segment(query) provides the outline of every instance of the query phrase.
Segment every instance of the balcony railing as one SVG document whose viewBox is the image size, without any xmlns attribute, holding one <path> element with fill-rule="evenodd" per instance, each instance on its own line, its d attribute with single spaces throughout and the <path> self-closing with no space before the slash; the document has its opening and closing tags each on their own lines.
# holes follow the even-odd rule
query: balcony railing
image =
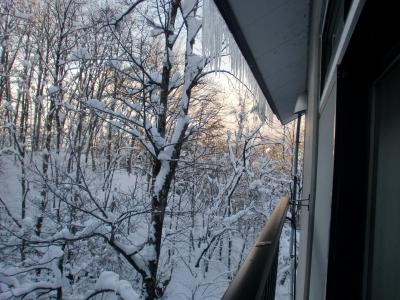
<svg viewBox="0 0 400 300">
<path fill-rule="evenodd" d="M 279 202 L 262 231 L 257 241 L 223 296 L 222 300 L 273 300 L 275 297 L 275 293 L 277 270 L 279 246 L 279 241 L 289 205 L 289 199 L 286 197 L 282 197 Z"/>
</svg>

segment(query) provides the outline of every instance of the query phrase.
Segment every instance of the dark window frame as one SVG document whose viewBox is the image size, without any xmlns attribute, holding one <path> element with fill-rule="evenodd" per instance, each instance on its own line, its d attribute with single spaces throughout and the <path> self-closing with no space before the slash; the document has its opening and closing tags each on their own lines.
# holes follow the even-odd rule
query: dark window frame
<svg viewBox="0 0 400 300">
<path fill-rule="evenodd" d="M 327 77 L 329 71 L 332 66 L 332 62 L 335 54 L 338 48 L 339 43 L 341 35 L 343 31 L 346 20 L 353 0 L 346 0 L 332 1 L 332 0 L 327 2 L 326 7 L 326 11 L 325 16 L 323 20 L 321 31 L 321 37 L 320 41 L 321 45 L 320 70 L 321 75 L 320 80 L 321 91 L 323 91 Z"/>
</svg>

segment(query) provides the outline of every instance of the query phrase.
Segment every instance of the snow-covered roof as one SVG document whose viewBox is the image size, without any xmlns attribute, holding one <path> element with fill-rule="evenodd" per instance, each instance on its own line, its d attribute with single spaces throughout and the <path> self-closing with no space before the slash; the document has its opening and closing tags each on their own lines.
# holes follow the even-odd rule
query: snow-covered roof
<svg viewBox="0 0 400 300">
<path fill-rule="evenodd" d="M 295 119 L 294 110 L 298 96 L 306 92 L 307 68 L 307 56 L 310 0 L 254 0 L 250 1 L 236 0 L 214 0 L 236 41 L 268 102 L 270 107 L 283 124 Z"/>
</svg>

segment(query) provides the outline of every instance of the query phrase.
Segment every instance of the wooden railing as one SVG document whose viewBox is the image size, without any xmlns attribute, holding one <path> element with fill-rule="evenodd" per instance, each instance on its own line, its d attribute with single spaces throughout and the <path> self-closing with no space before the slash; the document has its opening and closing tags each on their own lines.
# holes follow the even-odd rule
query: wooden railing
<svg viewBox="0 0 400 300">
<path fill-rule="evenodd" d="M 273 300 L 275 297 L 275 293 L 277 270 L 279 246 L 279 241 L 289 205 L 289 199 L 286 197 L 282 197 L 263 229 L 257 241 L 226 291 L 222 299 L 225 300 Z"/>
</svg>

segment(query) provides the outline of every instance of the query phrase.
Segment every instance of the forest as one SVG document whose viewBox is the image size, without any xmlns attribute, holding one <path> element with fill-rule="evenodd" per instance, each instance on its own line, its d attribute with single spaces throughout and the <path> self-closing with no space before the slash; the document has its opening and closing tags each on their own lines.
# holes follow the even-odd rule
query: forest
<svg viewBox="0 0 400 300">
<path fill-rule="evenodd" d="M 0 5 L 0 299 L 220 299 L 243 261 L 280 197 L 292 193 L 292 164 L 295 126 L 291 123 L 283 127 L 261 103 L 249 79 L 241 74 L 243 59 L 233 54 L 223 34 L 213 40 L 208 37 L 216 23 L 206 23 L 205 9 L 210 1 L 189 0 L 1 0 Z M 290 271 L 289 240 L 290 225 L 284 227 L 279 260 L 278 297 L 286 299 Z"/>
</svg>

